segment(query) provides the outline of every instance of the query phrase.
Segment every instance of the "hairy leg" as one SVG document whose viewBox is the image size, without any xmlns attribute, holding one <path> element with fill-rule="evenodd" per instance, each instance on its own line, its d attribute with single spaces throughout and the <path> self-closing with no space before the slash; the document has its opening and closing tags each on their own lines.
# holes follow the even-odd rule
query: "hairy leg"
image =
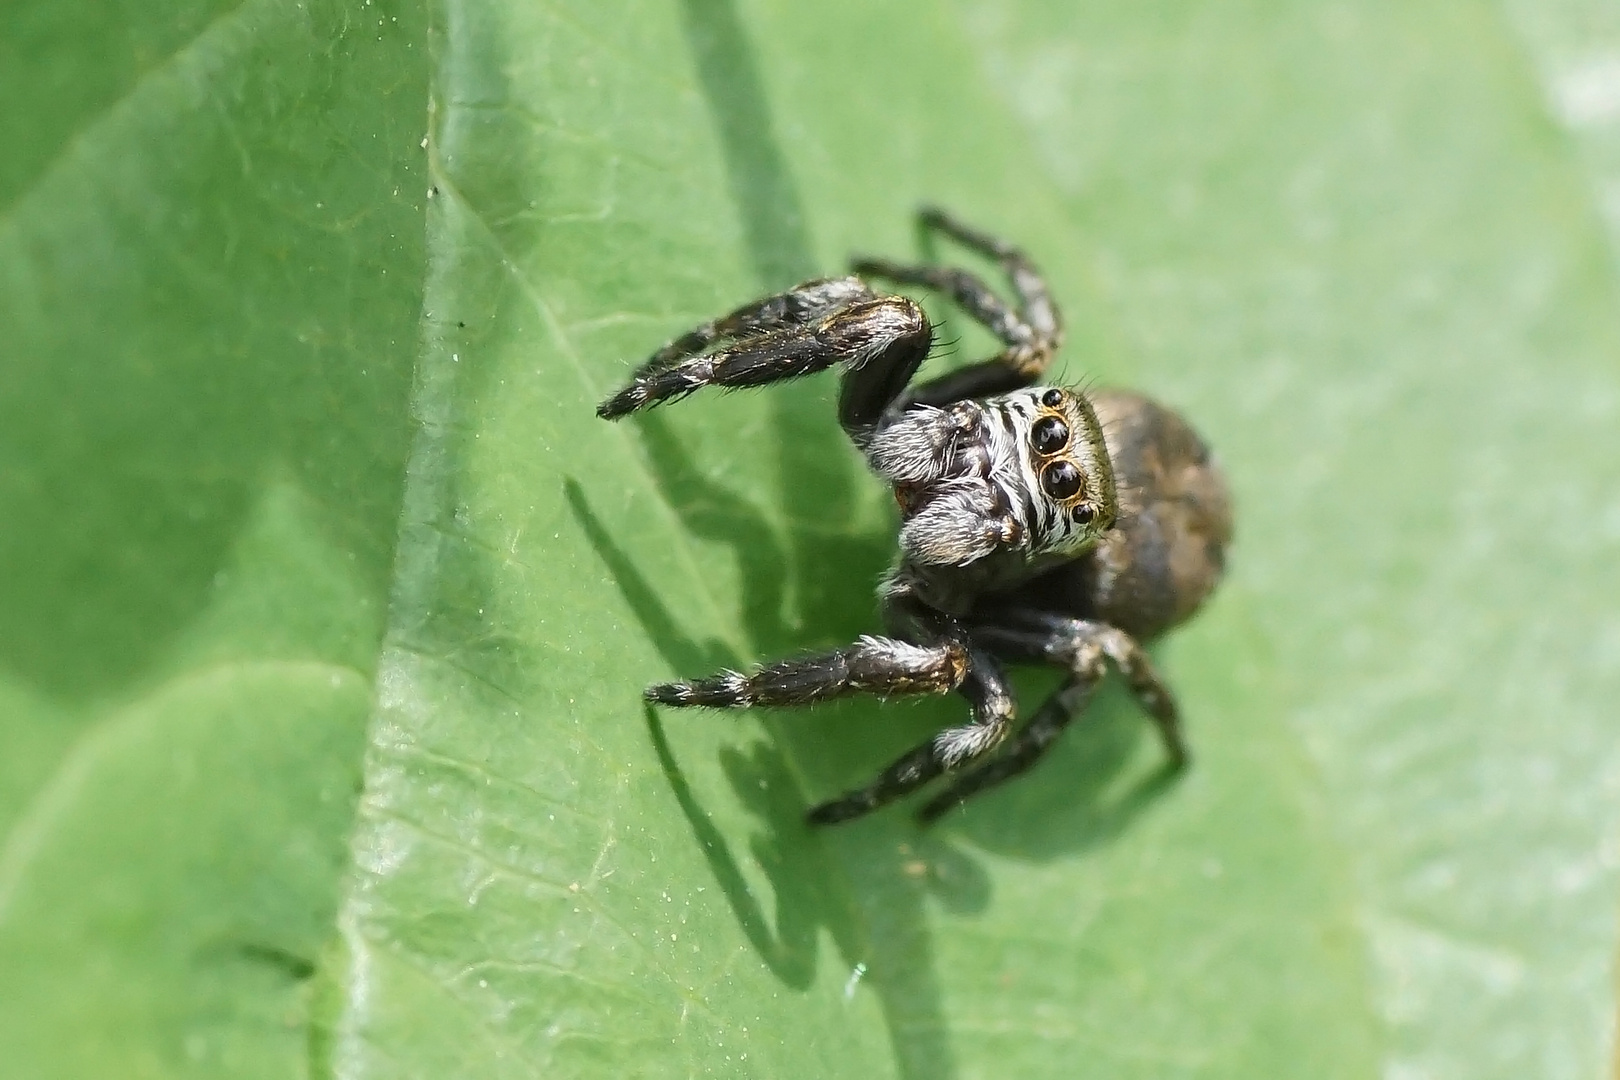
<svg viewBox="0 0 1620 1080">
<path fill-rule="evenodd" d="M 1072 676 L 1048 698 L 1025 726 L 1007 742 L 1002 751 L 993 759 L 961 776 L 943 792 L 924 805 L 917 815 L 920 823 L 928 824 L 976 794 L 1014 778 L 1034 766 L 1055 742 L 1066 726 L 1084 710 L 1101 676 Z"/>
<path fill-rule="evenodd" d="M 1011 348 L 1033 345 L 1039 338 L 1037 331 L 1016 311 L 976 276 L 969 271 L 953 267 L 905 264 L 874 257 L 862 257 L 852 261 L 852 268 L 857 274 L 884 279 L 895 283 L 922 286 L 947 296 L 963 311 L 989 329 L 998 339 Z"/>
<path fill-rule="evenodd" d="M 884 621 L 895 634 L 913 640 L 940 643 L 964 650 L 968 664 L 958 691 L 970 703 L 971 719 L 967 724 L 945 729 L 894 761 L 870 783 L 811 809 L 807 818 L 813 824 L 831 824 L 860 817 L 909 794 L 944 773 L 984 756 L 1007 736 L 1016 713 L 1016 703 L 999 660 L 970 637 L 957 618 L 923 605 L 904 585 L 892 585 L 884 600 Z"/>
<path fill-rule="evenodd" d="M 1028 611 L 1014 625 L 975 627 L 975 637 L 1009 658 L 1057 663 L 1071 670 L 1070 676 L 994 759 L 964 775 L 919 811 L 918 820 L 926 825 L 973 796 L 1025 773 L 1045 755 L 1065 728 L 1084 710 L 1110 662 L 1120 669 L 1141 704 L 1155 720 L 1173 769 L 1181 769 L 1188 760 L 1174 700 L 1151 666 L 1144 651 L 1128 634 L 1105 624 Z"/>
<path fill-rule="evenodd" d="M 1014 702 L 1001 667 L 992 657 L 975 649 L 970 651 L 970 679 L 960 688 L 973 704 L 973 719 L 971 724 L 945 729 L 895 760 L 870 783 L 812 808 L 806 819 L 813 825 L 835 824 L 861 817 L 907 795 L 945 773 L 972 762 L 996 747 L 1008 735 L 1014 716 Z"/>
<path fill-rule="evenodd" d="M 958 688 L 973 705 L 973 722 L 941 732 L 891 765 L 872 784 L 814 808 L 807 817 L 813 824 L 828 824 L 859 817 L 907 794 L 946 771 L 979 757 L 999 743 L 1009 730 L 1015 709 L 1001 666 L 988 654 L 956 644 L 917 645 L 891 638 L 865 637 L 843 650 L 777 661 L 748 674 L 726 670 L 707 678 L 653 685 L 644 692 L 650 702 L 680 707 L 711 707 L 788 706 L 812 704 L 855 693 L 894 694 L 942 693 Z"/>
<path fill-rule="evenodd" d="M 902 404 L 903 408 L 915 405 L 943 408 L 960 401 L 993 397 L 1029 387 L 1039 381 L 1040 373 L 1028 374 L 1017 365 L 1007 361 L 1003 352 L 989 359 L 969 364 L 940 376 L 917 384 L 906 393 Z"/>
<path fill-rule="evenodd" d="M 937 207 L 924 207 L 919 211 L 918 221 L 926 228 L 940 232 L 968 248 L 997 261 L 1007 275 L 1025 322 L 1055 351 L 1062 341 L 1062 321 L 1043 276 L 1021 249 L 968 226 Z"/>
<path fill-rule="evenodd" d="M 840 423 L 860 444 L 928 355 L 933 329 L 919 306 L 903 297 L 878 297 L 835 306 L 812 318 L 739 338 L 711 352 L 680 356 L 680 338 L 637 371 L 626 387 L 597 407 L 598 416 L 611 420 L 709 386 L 732 388 L 761 386 L 817 372 L 839 363 L 845 367 L 839 410 Z M 702 328 L 687 337 L 694 342 L 708 335 Z"/>
<path fill-rule="evenodd" d="M 1003 657 L 1062 665 L 1080 678 L 1101 678 L 1109 661 L 1120 671 L 1141 706 L 1154 721 L 1172 766 L 1182 768 L 1190 758 L 1180 729 L 1179 711 L 1171 692 L 1158 675 L 1141 645 L 1129 634 L 1105 623 L 1031 611 L 1008 618 L 1007 624 L 974 627 L 974 638 Z"/>
<path fill-rule="evenodd" d="M 996 357 L 906 391 L 912 377 L 927 357 L 934 331 L 921 309 L 907 298 L 878 296 L 858 277 L 818 279 L 746 305 L 670 341 L 645 362 L 622 390 L 598 405 L 598 416 L 612 420 L 711 385 L 735 388 L 759 386 L 810 374 L 840 363 L 846 368 L 839 403 L 839 422 L 861 447 L 884 418 L 913 404 L 942 405 L 965 398 L 987 396 L 1029 385 L 1045 373 L 1061 340 L 1061 323 L 1042 277 L 1021 250 L 969 228 L 939 210 L 925 209 L 918 214 L 920 223 L 998 261 L 1008 275 L 1018 304 L 1010 306 L 967 271 L 925 266 L 909 267 L 877 259 L 857 264 L 864 272 L 943 290 L 1000 336 L 1007 347 Z"/>
<path fill-rule="evenodd" d="M 1034 384 L 1046 373 L 1062 339 L 1061 321 L 1043 278 L 1022 251 L 963 225 L 940 210 L 926 208 L 919 213 L 919 223 L 999 262 L 1007 274 L 1018 303 L 1011 306 L 975 275 L 962 269 L 928 265 L 905 265 L 882 259 L 858 259 L 852 267 L 859 273 L 929 288 L 949 296 L 962 310 L 991 330 L 1006 346 L 1000 354 L 914 387 L 904 398 L 905 405 L 920 404 L 938 407 L 955 401 L 1005 393 Z"/>
<path fill-rule="evenodd" d="M 945 693 L 961 685 L 968 672 L 968 651 L 954 644 L 918 645 L 891 638 L 864 636 L 850 647 L 826 653 L 790 658 L 765 665 L 749 674 L 726 670 L 706 678 L 653 685 L 644 692 L 647 700 L 672 706 L 745 707 L 756 705 L 790 706 L 811 704 L 854 693 L 894 694 Z"/>
<path fill-rule="evenodd" d="M 858 277 L 809 280 L 789 290 L 746 304 L 719 318 L 707 322 L 665 344 L 646 361 L 638 373 L 665 368 L 675 362 L 701 353 L 718 344 L 811 323 L 848 304 L 876 298 L 873 293 Z"/>
</svg>

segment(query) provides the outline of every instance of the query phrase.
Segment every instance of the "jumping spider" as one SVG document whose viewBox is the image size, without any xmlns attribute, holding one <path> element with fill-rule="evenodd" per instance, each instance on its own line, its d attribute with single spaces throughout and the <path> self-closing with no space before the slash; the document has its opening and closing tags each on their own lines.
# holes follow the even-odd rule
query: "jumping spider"
<svg viewBox="0 0 1620 1080">
<path fill-rule="evenodd" d="M 1030 769 L 1083 707 L 1112 661 L 1155 722 L 1173 768 L 1188 760 L 1174 701 L 1141 646 L 1189 617 L 1218 582 L 1232 527 L 1224 475 L 1199 438 L 1177 414 L 1135 393 L 1037 386 L 1063 340 L 1061 320 L 1041 275 L 1020 250 L 926 208 L 921 224 L 994 261 L 1006 272 L 1015 302 L 1010 305 L 967 270 L 866 258 L 853 262 L 854 276 L 813 280 L 705 324 L 661 347 L 597 413 L 611 420 L 712 385 L 729 388 L 764 385 L 843 365 L 838 421 L 875 473 L 892 486 L 900 511 L 899 558 L 878 589 L 888 637 L 864 636 L 847 648 L 646 689 L 648 701 L 675 706 L 805 705 L 856 692 L 881 695 L 958 692 L 971 704 L 971 722 L 945 729 L 889 766 L 871 784 L 811 809 L 812 824 L 855 819 L 973 762 L 918 815 L 928 823 L 961 801 Z M 1005 347 L 991 358 L 911 386 L 934 341 L 934 326 L 913 300 L 873 290 L 871 278 L 936 290 L 993 332 Z M 1016 706 L 1002 662 L 1056 665 L 1068 678 L 1010 741 Z"/>
</svg>

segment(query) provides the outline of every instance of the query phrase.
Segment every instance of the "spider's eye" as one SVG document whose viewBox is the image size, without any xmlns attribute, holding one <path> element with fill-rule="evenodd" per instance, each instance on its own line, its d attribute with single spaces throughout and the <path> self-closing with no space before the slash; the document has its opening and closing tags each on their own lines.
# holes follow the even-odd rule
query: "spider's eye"
<svg viewBox="0 0 1620 1080">
<path fill-rule="evenodd" d="M 1083 487 L 1083 478 L 1078 468 L 1070 461 L 1057 461 L 1048 465 L 1041 473 L 1041 485 L 1046 494 L 1057 500 L 1066 500 L 1080 493 Z"/>
<path fill-rule="evenodd" d="M 1046 416 L 1037 421 L 1032 429 L 1032 441 L 1035 448 L 1040 455 L 1050 455 L 1059 451 L 1068 443 L 1069 431 L 1063 420 L 1053 416 Z"/>
<path fill-rule="evenodd" d="M 1095 512 L 1091 506 L 1084 504 L 1075 507 L 1071 513 L 1071 517 L 1076 524 L 1083 526 L 1091 522 L 1095 515 Z"/>
<path fill-rule="evenodd" d="M 1045 391 L 1041 398 L 1042 404 L 1048 407 L 1055 408 L 1062 404 L 1064 396 L 1062 391 L 1056 388 L 1052 388 Z"/>
</svg>

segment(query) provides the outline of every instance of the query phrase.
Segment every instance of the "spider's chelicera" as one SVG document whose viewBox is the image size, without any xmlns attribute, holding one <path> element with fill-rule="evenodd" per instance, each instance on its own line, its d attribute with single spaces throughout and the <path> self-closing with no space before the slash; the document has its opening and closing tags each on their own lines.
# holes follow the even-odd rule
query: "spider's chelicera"
<svg viewBox="0 0 1620 1080">
<path fill-rule="evenodd" d="M 841 365 L 840 424 L 876 474 L 892 486 L 900 511 L 899 558 L 878 590 L 887 636 L 866 636 L 843 649 L 646 689 L 649 701 L 676 706 L 804 705 L 854 693 L 886 695 L 958 691 L 971 704 L 970 722 L 944 730 L 891 764 L 871 784 L 813 808 L 808 819 L 823 825 L 859 817 L 951 772 L 955 780 L 920 811 L 924 821 L 1032 766 L 1085 705 L 1111 661 L 1156 723 L 1173 765 L 1187 761 L 1175 704 L 1141 647 L 1191 615 L 1219 580 L 1232 524 L 1223 474 L 1199 438 L 1177 414 L 1135 393 L 1038 386 L 1062 340 L 1061 320 L 1040 274 L 1021 251 L 930 209 L 921 213 L 922 224 L 999 263 L 1010 281 L 1012 304 L 964 269 L 860 258 L 849 277 L 815 280 L 741 308 L 669 342 L 638 369 L 627 386 L 597 408 L 611 420 L 709 386 L 757 387 Z M 990 329 L 1005 346 L 996 356 L 914 386 L 911 381 L 934 345 L 934 326 L 914 300 L 874 290 L 868 278 L 937 290 Z M 1015 735 L 1015 702 L 1002 663 L 1054 664 L 1068 677 Z"/>
</svg>

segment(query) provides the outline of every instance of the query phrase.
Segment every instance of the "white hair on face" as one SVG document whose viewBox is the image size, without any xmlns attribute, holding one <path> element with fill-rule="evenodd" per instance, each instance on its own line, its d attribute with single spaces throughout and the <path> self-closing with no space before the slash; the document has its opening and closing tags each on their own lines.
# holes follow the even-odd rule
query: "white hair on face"
<svg viewBox="0 0 1620 1080">
<path fill-rule="evenodd" d="M 863 449 L 873 470 L 895 485 L 905 517 L 899 540 L 908 556 L 923 564 L 964 566 L 1010 545 L 1030 554 L 1077 552 L 1094 543 L 1114 516 L 1114 484 L 1103 436 L 1090 403 L 1076 391 L 1063 391 L 1062 407 L 1042 403 L 1050 388 L 1039 387 L 980 401 L 961 401 L 943 409 L 918 404 L 876 429 Z M 1075 520 L 1069 504 L 1050 497 L 1042 487 L 1041 472 L 1054 458 L 1037 456 L 1032 444 L 1033 427 L 1042 416 L 1061 415 L 1071 433 L 1063 455 L 1084 474 L 1087 487 L 1084 499 L 1093 516 L 1083 524 Z"/>
<path fill-rule="evenodd" d="M 1071 434 L 1067 454 L 1084 474 L 1087 486 L 1086 501 L 1098 510 L 1095 518 L 1086 524 L 1077 523 L 1063 507 L 1044 492 L 1040 477 L 1041 464 L 1032 450 L 1032 429 L 1040 414 L 1039 398 L 1050 388 L 1036 387 L 994 399 L 987 410 L 993 437 L 997 439 L 999 466 L 1009 481 L 1006 485 L 1012 496 L 1012 513 L 1026 529 L 1032 550 L 1048 552 L 1077 551 L 1095 542 L 1101 532 L 1101 522 L 1111 514 L 1116 498 L 1112 468 L 1099 422 L 1089 401 L 1078 391 L 1069 390 L 1064 418 Z"/>
</svg>

